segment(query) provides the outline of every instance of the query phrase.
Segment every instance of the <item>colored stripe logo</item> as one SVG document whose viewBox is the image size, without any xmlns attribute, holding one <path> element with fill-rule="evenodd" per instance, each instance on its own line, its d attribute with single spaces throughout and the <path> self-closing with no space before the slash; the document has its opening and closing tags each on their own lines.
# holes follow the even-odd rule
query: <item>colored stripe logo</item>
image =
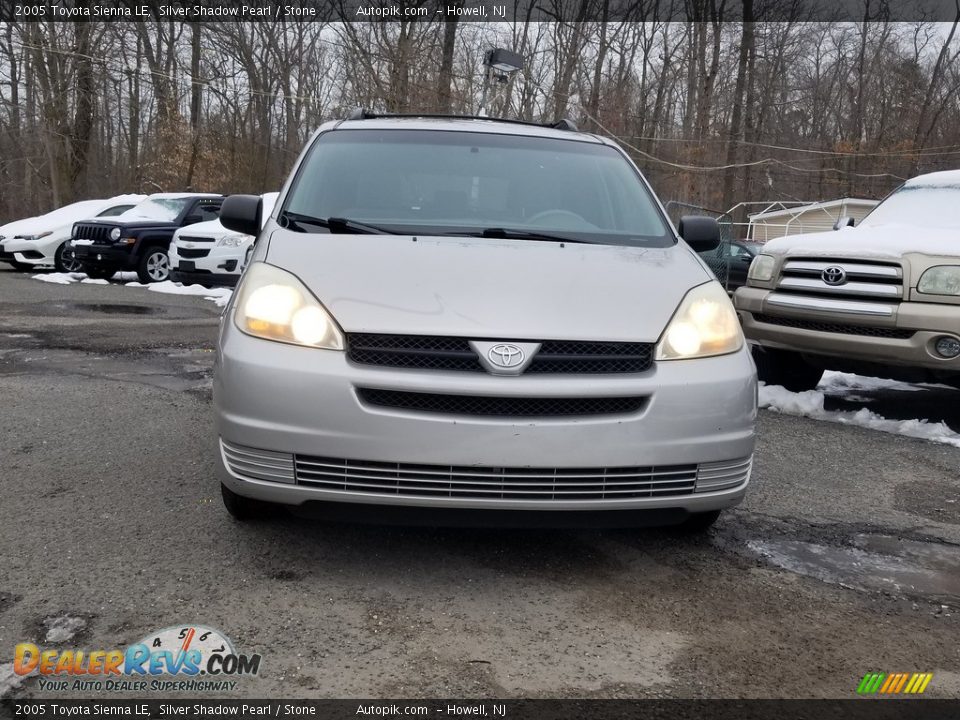
<svg viewBox="0 0 960 720">
<path fill-rule="evenodd" d="M 866 673 L 857 688 L 857 693 L 862 695 L 875 694 L 923 694 L 933 677 L 933 673 Z"/>
</svg>

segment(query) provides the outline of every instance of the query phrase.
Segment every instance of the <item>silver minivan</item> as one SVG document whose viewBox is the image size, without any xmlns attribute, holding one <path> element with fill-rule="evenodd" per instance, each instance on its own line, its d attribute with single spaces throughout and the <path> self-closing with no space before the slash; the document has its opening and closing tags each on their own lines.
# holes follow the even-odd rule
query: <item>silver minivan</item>
<svg viewBox="0 0 960 720">
<path fill-rule="evenodd" d="M 685 217 L 676 231 L 644 178 L 622 149 L 605 138 L 578 132 L 567 120 L 553 127 L 485 118 L 379 117 L 358 111 L 349 120 L 327 123 L 312 136 L 261 231 L 261 198 L 236 194 L 225 201 L 219 219 L 230 230 L 258 236 L 252 258 L 222 319 L 214 386 L 219 470 L 225 507 L 238 519 L 256 518 L 281 505 L 338 518 L 361 512 L 383 521 L 427 518 L 433 524 L 482 523 L 627 526 L 671 523 L 702 530 L 743 498 L 752 471 L 757 375 L 728 295 L 696 253 L 715 247 L 720 237 L 715 220 Z"/>
</svg>

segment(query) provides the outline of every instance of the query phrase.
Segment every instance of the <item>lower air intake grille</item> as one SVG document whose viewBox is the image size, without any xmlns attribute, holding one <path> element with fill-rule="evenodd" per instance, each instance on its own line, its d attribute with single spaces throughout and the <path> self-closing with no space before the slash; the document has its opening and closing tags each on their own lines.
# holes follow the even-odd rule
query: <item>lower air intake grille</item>
<svg viewBox="0 0 960 720">
<path fill-rule="evenodd" d="M 401 496 L 547 500 L 590 500 L 685 496 L 694 493 L 697 475 L 697 465 L 594 468 L 549 468 L 424 465 L 356 460 L 296 455 L 296 474 L 299 485 L 334 491 Z"/>
<path fill-rule="evenodd" d="M 295 482 L 294 478 L 293 455 L 289 453 L 282 453 L 263 450 L 237 445 L 221 440 L 220 444 L 223 458 L 228 469 L 236 475 L 251 479 L 291 484 Z"/>
<path fill-rule="evenodd" d="M 851 325 L 847 324 L 831 323 L 773 316 L 762 314 L 755 314 L 754 318 L 757 322 L 812 331 L 897 339 L 909 339 L 915 334 L 915 330 L 881 327 L 872 327 Z"/>
<path fill-rule="evenodd" d="M 438 414 L 484 416 L 491 417 L 542 417 L 620 415 L 634 413 L 643 408 L 646 397 L 547 398 L 543 397 L 499 397 L 426 393 L 371 389 L 358 389 L 358 395 L 363 402 L 369 405 Z"/>
</svg>

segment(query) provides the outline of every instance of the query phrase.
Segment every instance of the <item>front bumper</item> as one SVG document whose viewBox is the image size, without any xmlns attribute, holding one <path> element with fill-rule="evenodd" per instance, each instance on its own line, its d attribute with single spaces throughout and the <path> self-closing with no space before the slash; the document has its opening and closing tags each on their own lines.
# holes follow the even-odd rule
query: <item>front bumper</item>
<svg viewBox="0 0 960 720">
<path fill-rule="evenodd" d="M 400 370 L 354 365 L 340 352 L 309 349 L 251 338 L 236 329 L 228 312 L 224 320 L 214 382 L 217 431 L 221 441 L 217 459 L 219 478 L 234 492 L 252 498 L 293 505 L 316 501 L 396 505 L 413 507 L 580 511 L 678 508 L 691 513 L 735 506 L 743 497 L 749 477 L 749 459 L 753 454 L 756 407 L 756 373 L 746 348 L 732 355 L 689 361 L 660 362 L 648 373 L 618 376 L 534 376 L 500 377 L 478 373 Z M 224 453 L 224 445 L 263 451 L 268 467 L 270 453 L 314 458 L 340 458 L 370 466 L 380 463 L 428 466 L 443 466 L 470 474 L 471 469 L 493 472 L 514 469 L 596 472 L 627 467 L 694 466 L 744 462 L 747 468 L 736 486 L 678 496 L 608 497 L 603 499 L 487 497 L 405 495 L 404 491 L 335 490 L 302 484 L 293 471 L 274 480 L 257 479 L 236 470 Z M 645 395 L 648 401 L 639 413 L 606 417 L 550 418 L 497 418 L 428 414 L 364 405 L 355 391 L 359 387 L 440 393 L 529 397 L 571 397 Z"/>
<path fill-rule="evenodd" d="M 185 284 L 195 283 L 205 285 L 219 285 L 231 287 L 236 286 L 241 274 L 241 266 L 245 248 L 211 246 L 188 249 L 208 252 L 204 257 L 188 258 L 180 256 L 180 248 L 174 242 L 170 248 L 171 279 Z"/>
<path fill-rule="evenodd" d="M 873 364 L 920 368 L 945 373 L 960 373 L 960 358 L 945 359 L 937 355 L 933 348 L 937 339 L 946 335 L 960 339 L 960 314 L 956 305 L 910 302 L 891 303 L 889 316 L 866 316 L 854 313 L 822 310 L 801 309 L 793 310 L 768 302 L 777 291 L 754 287 L 742 287 L 736 292 L 734 300 L 746 338 L 762 346 L 787 350 L 817 356 L 833 357 Z M 783 318 L 793 321 L 810 321 L 845 327 L 872 328 L 876 334 L 856 334 L 845 332 L 816 330 L 803 327 L 793 327 L 761 321 L 765 317 Z M 910 337 L 883 337 L 884 333 L 893 334 L 897 330 Z"/>
<path fill-rule="evenodd" d="M 53 257 L 49 250 L 50 241 L 46 239 L 40 241 L 34 240 L 27 240 L 15 238 L 4 242 L 3 252 L 12 254 L 14 260 L 22 264 L 40 266 L 53 266 Z"/>
<path fill-rule="evenodd" d="M 73 247 L 76 258 L 85 266 L 115 268 L 123 270 L 131 270 L 136 268 L 137 258 L 130 249 L 133 246 L 117 247 L 110 245 L 87 245 L 74 243 Z"/>
</svg>

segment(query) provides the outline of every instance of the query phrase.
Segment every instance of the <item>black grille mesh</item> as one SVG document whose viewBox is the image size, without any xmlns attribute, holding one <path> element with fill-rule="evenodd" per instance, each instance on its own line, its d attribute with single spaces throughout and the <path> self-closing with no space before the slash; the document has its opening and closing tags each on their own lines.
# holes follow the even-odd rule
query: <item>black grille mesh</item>
<svg viewBox="0 0 960 720">
<path fill-rule="evenodd" d="M 483 368 L 466 339 L 460 338 L 429 336 L 415 336 L 380 334 L 350 334 L 347 339 L 349 359 L 357 363 L 389 367 L 442 370 L 450 370 L 483 372 Z"/>
<path fill-rule="evenodd" d="M 210 249 L 198 249 L 182 248 L 178 247 L 177 250 L 178 254 L 181 258 L 192 259 L 207 257 L 210 253 Z"/>
<path fill-rule="evenodd" d="M 754 318 L 757 322 L 813 331 L 895 339 L 909 339 L 915 334 L 914 330 L 894 328 L 860 326 L 836 323 L 831 323 L 773 316 L 762 314 L 755 314 Z"/>
<path fill-rule="evenodd" d="M 74 226 L 73 239 L 83 239 L 95 241 L 108 241 L 108 236 L 112 227 L 99 224 L 91 223 L 88 224 L 80 223 Z"/>
<path fill-rule="evenodd" d="M 588 416 L 626 414 L 639 411 L 644 405 L 645 397 L 546 398 L 542 397 L 499 397 L 424 393 L 364 388 L 357 391 L 362 401 L 370 405 L 441 414 L 499 417 L 533 417 Z"/>
<path fill-rule="evenodd" d="M 485 371 L 465 337 L 421 336 L 352 333 L 347 336 L 348 356 L 352 362 L 386 367 L 481 372 Z M 540 349 L 525 372 L 544 374 L 580 374 L 637 373 L 647 371 L 652 365 L 653 344 L 644 343 L 570 341 L 543 341 Z"/>
</svg>

